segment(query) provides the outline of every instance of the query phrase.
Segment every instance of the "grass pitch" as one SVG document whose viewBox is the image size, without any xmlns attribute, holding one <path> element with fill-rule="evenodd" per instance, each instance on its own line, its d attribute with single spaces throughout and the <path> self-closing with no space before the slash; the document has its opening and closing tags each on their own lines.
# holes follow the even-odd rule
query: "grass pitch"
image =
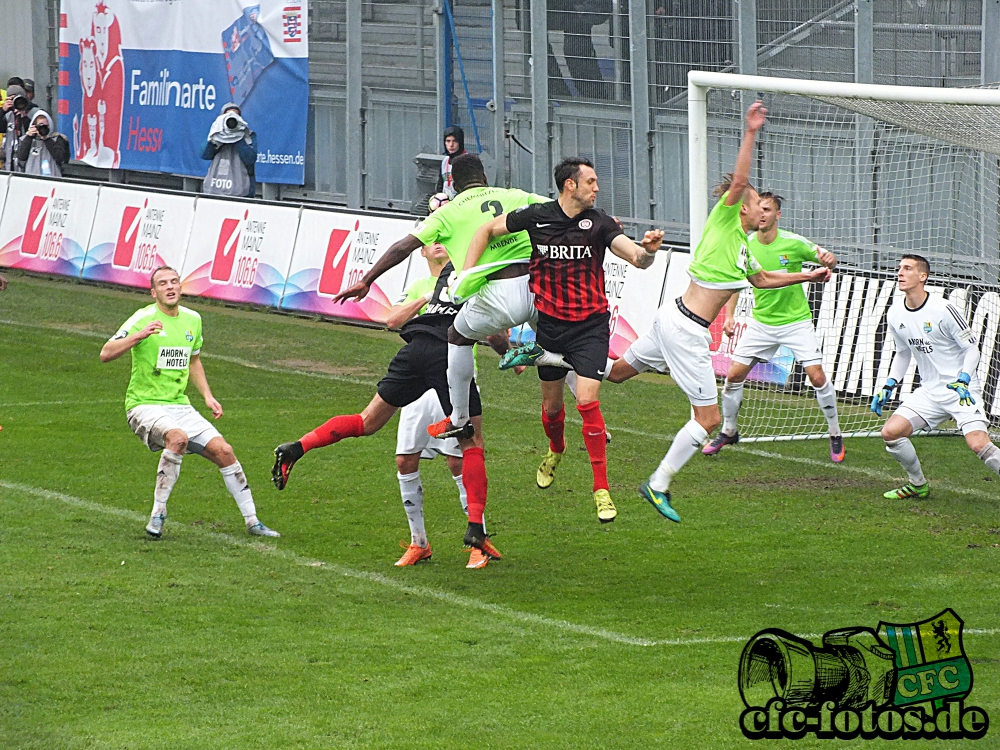
<svg viewBox="0 0 1000 750">
<path fill-rule="evenodd" d="M 414 568 L 395 569 L 399 539 L 409 538 L 394 469 L 395 420 L 376 437 L 348 441 L 307 455 L 282 494 L 270 486 L 271 449 L 330 417 L 363 409 L 400 342 L 393 334 L 187 301 L 204 316 L 206 371 L 226 414 L 217 424 L 248 472 L 261 519 L 284 534 L 274 545 L 251 541 L 215 467 L 195 455 L 185 459 L 162 541 L 144 537 L 157 459 L 128 431 L 122 409 L 129 359 L 101 365 L 100 345 L 148 296 L 14 274 L 0 301 L 0 597 L 0 748 L 728 748 L 752 745 L 739 732 L 738 660 L 746 638 L 768 626 L 806 635 L 846 626 L 922 620 L 950 606 L 965 620 L 976 685 L 970 700 L 1000 720 L 1000 518 L 997 481 L 958 438 L 927 438 L 915 442 L 934 493 L 924 501 L 883 501 L 880 493 L 903 479 L 878 440 L 848 440 L 845 465 L 832 466 L 823 441 L 729 448 L 714 460 L 696 456 L 672 486 L 682 524 L 670 524 L 634 495 L 634 486 L 651 472 L 689 411 L 683 396 L 665 377 L 647 376 L 602 390 L 602 408 L 615 438 L 609 450 L 609 476 L 620 515 L 614 525 L 598 525 L 590 494 L 590 472 L 572 406 L 567 429 L 569 452 L 550 491 L 537 490 L 533 473 L 545 449 L 534 377 L 498 373 L 493 355 L 481 355 L 490 498 L 487 523 L 505 559 L 479 571 L 467 571 L 460 543 L 465 523 L 445 461 L 422 462 L 427 522 L 434 558 Z M 974 747 L 1000 745 L 997 729 Z M 807 739 L 787 747 L 824 745 Z"/>
</svg>

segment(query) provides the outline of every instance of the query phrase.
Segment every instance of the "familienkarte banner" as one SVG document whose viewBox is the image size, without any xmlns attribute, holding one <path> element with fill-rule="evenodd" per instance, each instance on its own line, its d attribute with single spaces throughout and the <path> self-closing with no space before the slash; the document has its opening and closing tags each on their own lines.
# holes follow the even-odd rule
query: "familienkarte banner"
<svg viewBox="0 0 1000 750">
<path fill-rule="evenodd" d="M 367 296 L 361 300 L 334 304 L 333 297 L 359 281 L 374 265 L 391 245 L 414 229 L 415 223 L 412 219 L 396 219 L 308 209 L 303 209 L 296 246 L 281 307 L 287 309 L 384 324 L 391 308 L 401 295 L 407 276 L 408 262 L 402 262 L 376 280 Z M 414 258 L 426 267 L 426 263 L 415 251 L 410 261 Z"/>
<path fill-rule="evenodd" d="M 208 0 L 178 2 L 174 0 L 62 0 L 60 26 L 59 129 L 72 140 L 73 157 L 96 167 L 164 172 L 203 177 L 210 163 L 199 156 L 211 126 L 227 102 L 234 102 L 258 139 L 257 181 L 263 182 L 303 184 L 308 108 L 307 2 Z"/>
<path fill-rule="evenodd" d="M 10 181 L 0 226 L 0 266 L 78 277 L 83 264 L 98 199 L 99 186 L 64 182 L 58 180 L 12 176 Z"/>
<path fill-rule="evenodd" d="M 193 221 L 196 200 L 195 196 L 132 190 L 102 186 L 82 274 L 84 279 L 148 288 L 152 270 L 164 265 L 181 269 Z"/>
<path fill-rule="evenodd" d="M 282 295 L 296 238 L 300 209 L 249 202 L 202 198 L 198 199 L 186 254 L 181 272 L 182 293 L 237 302 L 277 307 Z"/>
</svg>

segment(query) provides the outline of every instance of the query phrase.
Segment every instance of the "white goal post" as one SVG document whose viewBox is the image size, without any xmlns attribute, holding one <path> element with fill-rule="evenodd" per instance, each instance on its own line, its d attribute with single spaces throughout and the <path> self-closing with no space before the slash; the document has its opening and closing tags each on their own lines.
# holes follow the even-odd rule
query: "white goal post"
<svg viewBox="0 0 1000 750">
<path fill-rule="evenodd" d="M 804 236 L 838 255 L 840 264 L 831 283 L 808 290 L 824 358 L 824 369 L 837 390 L 844 436 L 875 436 L 885 420 L 870 413 L 866 406 L 887 375 L 893 344 L 885 329 L 885 315 L 896 293 L 894 270 L 902 253 L 916 253 L 931 259 L 930 292 L 944 296 L 964 312 L 979 340 L 982 354 L 979 370 L 991 424 L 1000 427 L 1000 186 L 1000 91 L 986 88 L 934 88 L 777 78 L 694 71 L 688 74 L 689 202 L 692 252 L 700 238 L 709 212 L 710 185 L 732 168 L 742 133 L 746 106 L 761 97 L 768 109 L 768 123 L 758 136 L 751 182 L 759 189 L 783 195 L 781 226 Z M 760 365 L 752 372 L 740 417 L 740 439 L 771 441 L 826 437 L 826 425 L 801 370 L 788 356 L 769 370 Z M 716 332 L 715 373 L 720 376 L 736 341 L 719 340 Z M 749 320 L 753 295 L 745 290 L 738 305 L 737 320 Z M 898 396 L 906 396 L 919 382 L 912 365 Z"/>
</svg>

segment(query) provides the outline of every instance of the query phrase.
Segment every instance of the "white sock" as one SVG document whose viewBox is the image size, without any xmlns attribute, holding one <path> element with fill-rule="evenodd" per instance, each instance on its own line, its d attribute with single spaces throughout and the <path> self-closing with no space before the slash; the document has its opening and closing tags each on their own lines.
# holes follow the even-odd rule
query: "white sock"
<svg viewBox="0 0 1000 750">
<path fill-rule="evenodd" d="M 672 478 L 699 449 L 708 437 L 707 431 L 696 421 L 692 419 L 682 427 L 675 437 L 667 453 L 656 470 L 650 478 L 649 483 L 652 488 L 660 492 L 667 492 Z"/>
<path fill-rule="evenodd" d="M 473 347 L 448 344 L 448 372 L 449 394 L 452 405 L 451 424 L 458 426 L 465 425 L 470 419 L 469 401 L 471 384 L 474 378 L 475 366 Z"/>
<path fill-rule="evenodd" d="M 462 475 L 452 476 L 456 484 L 459 494 L 459 499 L 464 513 L 468 516 L 468 509 L 467 492 L 463 482 Z"/>
<path fill-rule="evenodd" d="M 154 492 L 154 504 L 151 516 L 161 515 L 166 516 L 167 510 L 167 501 L 178 478 L 183 456 L 166 449 L 164 449 L 161 454 L 158 467 L 156 484 Z"/>
<path fill-rule="evenodd" d="M 569 388 L 575 400 L 576 399 L 577 393 L 578 377 L 575 371 L 571 371 L 567 375 L 565 380 L 566 384 Z"/>
<path fill-rule="evenodd" d="M 411 532 L 411 544 L 416 544 L 421 547 L 427 547 L 428 543 L 424 521 L 423 507 L 424 497 L 423 489 L 420 480 L 419 470 L 410 474 L 397 473 L 403 505 Z"/>
<path fill-rule="evenodd" d="M 535 366 L 543 366 L 560 367 L 568 369 L 572 369 L 572 366 L 564 358 L 562 354 L 545 351 L 546 352 L 535 361 Z"/>
<path fill-rule="evenodd" d="M 829 436 L 837 436 L 841 435 L 838 416 L 836 396 L 834 388 L 831 382 L 828 379 L 822 388 L 814 388 L 817 400 L 828 422 Z"/>
<path fill-rule="evenodd" d="M 606 366 L 603 373 L 602 380 L 607 380 L 615 363 L 617 360 L 609 357 L 606 362 Z"/>
<path fill-rule="evenodd" d="M 976 454 L 987 466 L 996 473 L 1000 474 L 1000 450 L 994 444 L 990 443 L 987 447 L 980 451 Z"/>
<path fill-rule="evenodd" d="M 926 483 L 916 452 L 909 438 L 902 438 L 897 440 L 885 442 L 887 452 L 898 461 L 907 473 L 911 483 L 918 486 Z"/>
<path fill-rule="evenodd" d="M 236 502 L 248 527 L 258 523 L 254 501 L 244 472 L 239 461 L 231 465 L 220 469 L 226 486 Z"/>
<path fill-rule="evenodd" d="M 743 397 L 744 381 L 737 383 L 732 383 L 727 379 L 724 384 L 721 397 L 722 405 L 723 424 L 721 430 L 725 435 L 733 436 L 737 431 L 737 426 L 738 414 L 741 407 Z"/>
</svg>

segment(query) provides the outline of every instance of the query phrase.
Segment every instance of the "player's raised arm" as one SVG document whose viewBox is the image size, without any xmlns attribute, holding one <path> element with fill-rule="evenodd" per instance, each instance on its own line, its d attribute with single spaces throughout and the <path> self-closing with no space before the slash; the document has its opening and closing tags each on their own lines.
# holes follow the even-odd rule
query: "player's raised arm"
<svg viewBox="0 0 1000 750">
<path fill-rule="evenodd" d="M 158 320 L 153 320 L 137 333 L 129 334 L 124 330 L 104 344 L 100 353 L 100 359 L 102 363 L 110 362 L 120 357 L 148 337 L 162 330 L 163 326 L 162 322 Z"/>
<path fill-rule="evenodd" d="M 342 303 L 350 299 L 363 299 L 368 293 L 373 282 L 383 274 L 408 258 L 413 251 L 422 247 L 425 243 L 413 235 L 410 233 L 393 244 L 360 281 L 332 298 L 334 303 Z"/>
<path fill-rule="evenodd" d="M 387 329 L 394 331 L 399 329 L 407 322 L 418 315 L 420 311 L 430 300 L 434 290 L 413 300 L 395 305 L 391 309 L 386 320 Z"/>
<path fill-rule="evenodd" d="M 662 230 L 646 231 L 640 245 L 623 234 L 616 236 L 610 244 L 610 248 L 615 255 L 637 267 L 643 269 L 651 266 L 661 245 L 664 234 Z"/>
<path fill-rule="evenodd" d="M 737 157 L 732 177 L 732 181 L 725 198 L 725 205 L 730 206 L 735 205 L 741 201 L 745 191 L 750 185 L 749 178 L 753 162 L 755 137 L 757 133 L 765 123 L 767 111 L 760 100 L 756 100 L 749 108 L 745 118 L 746 127 Z"/>
<path fill-rule="evenodd" d="M 790 286 L 796 284 L 813 282 L 818 283 L 826 283 L 832 275 L 828 267 L 822 267 L 809 272 L 793 273 L 772 272 L 761 270 L 747 277 L 748 281 L 755 287 L 759 289 L 775 289 Z"/>
<path fill-rule="evenodd" d="M 492 240 L 496 238 L 511 233 L 507 226 L 507 220 L 508 214 L 505 213 L 481 226 L 475 233 L 469 245 L 462 271 L 475 267 Z"/>
</svg>

